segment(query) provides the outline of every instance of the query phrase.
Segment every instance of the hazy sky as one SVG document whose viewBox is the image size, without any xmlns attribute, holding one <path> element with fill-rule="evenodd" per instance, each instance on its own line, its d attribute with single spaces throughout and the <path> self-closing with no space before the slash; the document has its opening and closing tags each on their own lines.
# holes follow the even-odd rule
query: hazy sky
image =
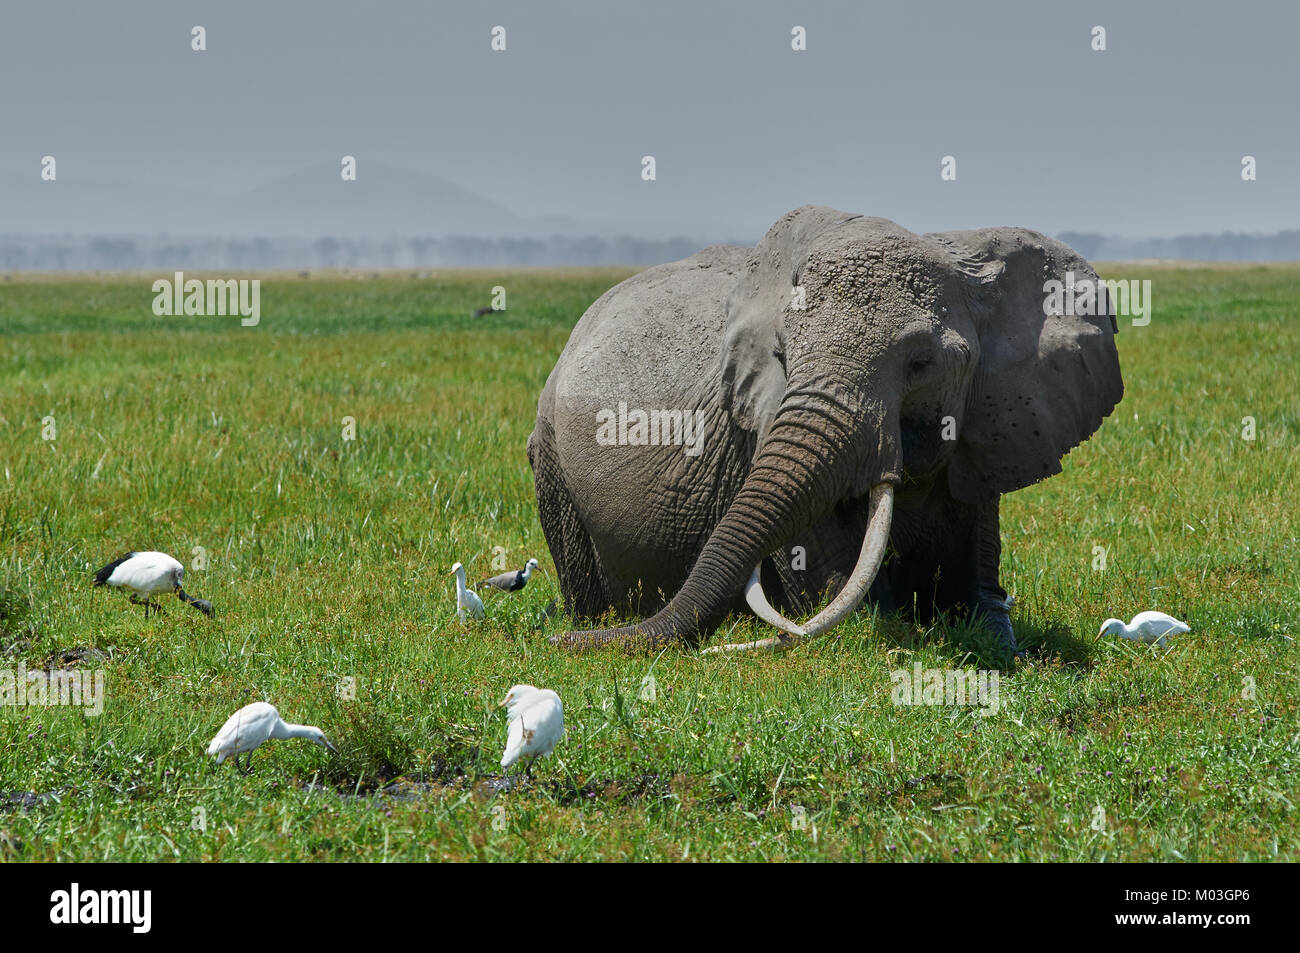
<svg viewBox="0 0 1300 953">
<path fill-rule="evenodd" d="M 1225 230 L 1268 231 L 1300 226 L 1300 2 L 1204 2 L 769 2 L 413 2 L 64 2 L 6 3 L 0 18 L 0 176 L 36 176 L 41 155 L 56 155 L 60 182 L 72 177 L 235 192 L 352 153 L 363 176 L 370 162 L 443 176 L 524 215 L 562 215 L 604 221 L 659 218 L 764 227 L 793 206 L 815 202 L 892 218 L 915 231 L 1012 223 L 1051 232 L 1073 229 L 1137 236 Z M 1246 153 L 1258 160 L 1258 182 L 1242 182 L 1239 163 Z M 656 156 L 658 181 L 640 180 L 640 157 Z M 506 27 L 508 51 L 490 51 L 490 28 Z M 207 52 L 190 51 L 190 28 L 207 28 Z M 940 158 L 957 157 L 957 181 L 940 181 Z M 791 51 L 791 27 L 806 27 L 808 51 Z M 1090 50 L 1090 29 L 1106 27 L 1108 51 Z"/>
</svg>

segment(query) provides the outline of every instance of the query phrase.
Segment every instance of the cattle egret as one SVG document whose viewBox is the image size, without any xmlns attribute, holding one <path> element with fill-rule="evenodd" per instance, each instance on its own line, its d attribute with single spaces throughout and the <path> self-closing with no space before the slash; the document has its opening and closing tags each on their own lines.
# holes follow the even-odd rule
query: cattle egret
<svg viewBox="0 0 1300 953">
<path fill-rule="evenodd" d="M 129 601 L 144 606 L 146 619 L 151 609 L 162 612 L 162 607 L 151 600 L 152 594 L 159 592 L 175 592 L 177 597 L 207 615 L 212 616 L 212 606 L 208 601 L 191 597 L 182 588 L 184 568 L 180 562 L 165 553 L 157 552 L 130 552 L 105 566 L 94 577 L 94 586 L 107 586 L 129 590 Z"/>
<path fill-rule="evenodd" d="M 530 558 L 522 570 L 508 572 L 486 579 L 479 584 L 479 588 L 488 587 L 502 591 L 511 592 L 520 590 L 526 586 L 534 569 L 538 568 L 538 561 L 534 558 Z"/>
<path fill-rule="evenodd" d="M 1165 613 L 1156 611 L 1145 611 L 1136 615 L 1127 626 L 1121 619 L 1108 619 L 1102 624 L 1097 639 L 1109 633 L 1128 639 L 1149 644 L 1153 642 L 1160 646 L 1164 646 L 1167 635 L 1190 632 L 1190 627 L 1185 623 Z"/>
<path fill-rule="evenodd" d="M 551 752 L 564 733 L 562 701 L 554 691 L 538 689 L 530 685 L 514 685 L 500 705 L 507 708 L 509 722 L 507 744 L 501 760 L 501 768 L 507 769 L 522 758 L 527 760 L 527 772 L 530 777 L 532 761 Z"/>
<path fill-rule="evenodd" d="M 243 707 L 229 718 L 211 742 L 207 750 L 208 755 L 215 755 L 218 766 L 228 757 L 233 756 L 236 767 L 246 774 L 251 770 L 251 752 L 269 739 L 306 738 L 336 753 L 338 752 L 318 727 L 286 723 L 273 705 L 263 702 L 256 702 Z M 246 765 L 240 769 L 239 758 L 241 754 L 246 755 Z"/>
<path fill-rule="evenodd" d="M 466 613 L 477 619 L 485 618 L 483 604 L 479 596 L 472 590 L 467 587 L 465 570 L 462 564 L 457 561 L 450 573 L 456 575 L 457 600 L 457 611 L 460 622 L 465 623 Z"/>
</svg>

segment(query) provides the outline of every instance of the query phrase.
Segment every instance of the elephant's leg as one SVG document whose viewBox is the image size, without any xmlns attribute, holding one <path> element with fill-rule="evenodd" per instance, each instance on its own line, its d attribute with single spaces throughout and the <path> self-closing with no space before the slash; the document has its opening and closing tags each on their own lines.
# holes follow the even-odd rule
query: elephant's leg
<svg viewBox="0 0 1300 953">
<path fill-rule="evenodd" d="M 995 498 L 989 502 L 978 506 L 974 524 L 971 529 L 968 544 L 967 566 L 968 590 L 965 600 L 973 616 L 997 635 L 1003 648 L 1012 653 L 1017 653 L 1017 646 L 1010 618 L 1006 592 L 999 582 L 1001 544 L 1000 539 L 999 499 Z"/>
<path fill-rule="evenodd" d="M 554 451 L 553 436 L 540 420 L 529 441 L 528 451 L 535 477 L 535 486 L 541 525 L 555 563 L 562 594 L 569 612 L 580 619 L 595 618 L 608 609 L 612 601 L 603 582 L 603 575 L 591 537 L 583 523 L 562 478 L 559 462 Z"/>
<path fill-rule="evenodd" d="M 942 521 L 929 526 L 922 535 L 929 544 L 910 551 L 902 561 L 900 585 L 908 593 L 903 610 L 917 622 L 925 625 L 932 620 L 935 610 L 965 612 L 996 635 L 1003 648 L 1014 653 L 1016 645 L 1008 611 L 1006 591 L 999 585 L 1000 544 L 998 499 L 984 504 L 969 505 L 950 500 L 942 509 Z"/>
</svg>

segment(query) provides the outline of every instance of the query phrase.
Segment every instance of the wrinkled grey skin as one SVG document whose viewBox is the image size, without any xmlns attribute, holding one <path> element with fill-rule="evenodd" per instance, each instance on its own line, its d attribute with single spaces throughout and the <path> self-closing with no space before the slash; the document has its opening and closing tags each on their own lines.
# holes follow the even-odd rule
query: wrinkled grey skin
<svg viewBox="0 0 1300 953">
<path fill-rule="evenodd" d="M 1086 261 L 1062 243 L 1021 228 L 998 228 L 916 235 L 889 221 L 808 205 L 784 216 L 754 249 L 715 245 L 688 259 L 643 271 L 607 292 L 581 318 L 545 386 L 528 446 L 542 523 L 567 605 L 579 619 L 592 619 L 611 607 L 649 617 L 629 628 L 568 633 L 561 641 L 586 647 L 618 640 L 653 646 L 676 640 L 694 644 L 730 611 L 743 607 L 742 589 L 757 564 L 769 601 L 785 613 L 806 611 L 842 587 L 862 546 L 871 487 L 884 481 L 896 489 L 888 555 L 868 593 L 871 601 L 924 622 L 938 610 L 966 611 L 983 620 L 1013 652 L 1014 637 L 999 576 L 999 496 L 1060 472 L 1062 456 L 1093 433 L 1123 395 L 1112 315 L 1044 314 L 1044 281 L 1098 278 Z M 703 420 L 702 451 L 691 457 L 679 446 L 608 446 L 597 443 L 597 413 L 622 401 L 630 408 L 699 410 Z M 806 568 L 792 569 L 794 546 L 806 550 Z M 791 308 L 796 284 L 805 290 L 805 309 Z M 944 418 L 951 416 L 956 439 L 944 439 Z"/>
</svg>

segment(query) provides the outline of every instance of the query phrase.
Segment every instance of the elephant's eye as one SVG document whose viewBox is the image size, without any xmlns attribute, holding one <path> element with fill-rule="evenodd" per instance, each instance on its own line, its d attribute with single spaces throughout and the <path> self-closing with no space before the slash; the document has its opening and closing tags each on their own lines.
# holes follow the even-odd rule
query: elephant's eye
<svg viewBox="0 0 1300 953">
<path fill-rule="evenodd" d="M 909 359 L 908 366 L 908 373 L 910 377 L 914 377 L 924 372 L 933 362 L 933 354 L 928 351 L 921 351 L 913 353 Z"/>
</svg>

